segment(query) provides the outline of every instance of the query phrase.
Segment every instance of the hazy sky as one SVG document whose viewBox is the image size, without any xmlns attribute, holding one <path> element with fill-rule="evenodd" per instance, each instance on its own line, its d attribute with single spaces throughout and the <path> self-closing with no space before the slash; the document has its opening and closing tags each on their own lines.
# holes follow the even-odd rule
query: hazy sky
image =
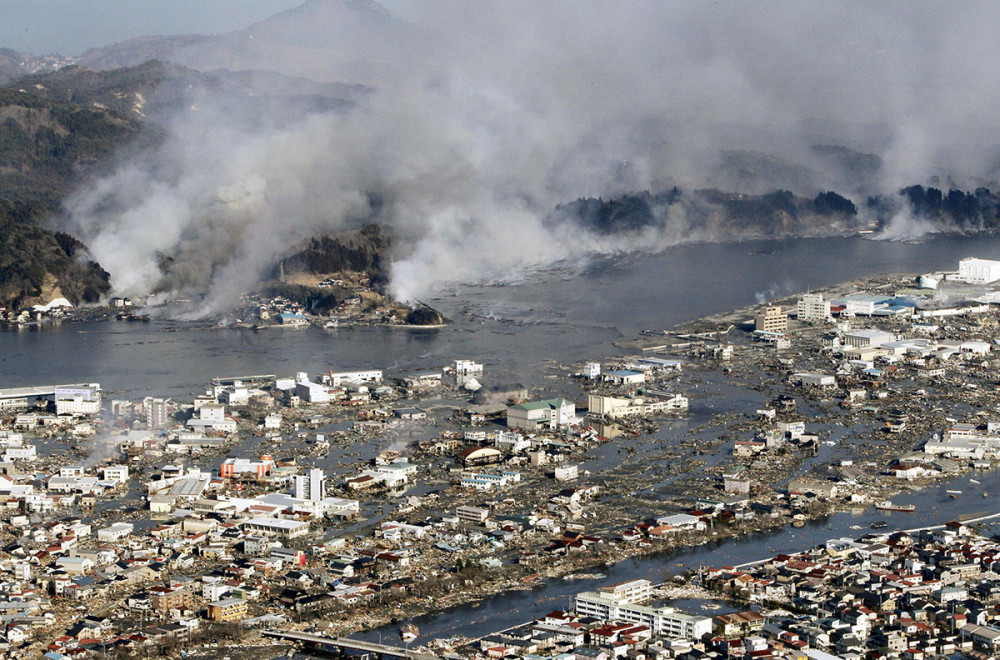
<svg viewBox="0 0 1000 660">
<path fill-rule="evenodd" d="M 78 55 L 88 48 L 105 45 L 138 36 L 172 34 L 214 34 L 243 28 L 254 22 L 300 4 L 304 0 L 0 0 L 0 47 L 38 54 Z"/>
</svg>

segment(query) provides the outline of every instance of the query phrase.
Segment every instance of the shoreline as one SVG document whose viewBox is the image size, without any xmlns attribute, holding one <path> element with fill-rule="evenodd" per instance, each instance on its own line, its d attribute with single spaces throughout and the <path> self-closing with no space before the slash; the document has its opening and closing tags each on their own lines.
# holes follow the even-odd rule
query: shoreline
<svg viewBox="0 0 1000 660">
<path fill-rule="evenodd" d="M 827 503 L 819 510 L 805 510 L 796 521 L 783 516 L 775 519 L 756 518 L 749 523 L 743 522 L 724 531 L 715 530 L 710 533 L 680 534 L 647 546 L 619 546 L 594 556 L 561 562 L 546 569 L 542 582 L 554 581 L 573 573 L 601 569 L 637 558 L 661 555 L 667 560 L 679 549 L 740 540 L 756 533 L 778 532 L 785 527 L 825 520 L 838 513 L 877 510 L 875 503 L 881 499 L 914 492 L 928 486 L 968 477 L 973 470 L 966 468 L 945 479 L 924 478 L 916 481 L 897 483 L 880 480 L 876 489 L 878 497 L 852 506 L 846 502 Z M 359 626 L 348 621 L 334 627 L 338 634 L 346 635 L 404 623 L 419 617 L 447 612 L 496 596 L 523 589 L 518 584 L 503 580 L 463 594 L 451 596 L 447 607 L 421 607 L 419 603 L 405 602 L 406 617 L 402 619 L 390 612 L 379 615 L 372 621 L 373 612 L 366 613 L 367 621 Z M 748 320 L 761 305 L 754 304 L 678 324 L 669 330 L 644 332 L 639 338 L 613 344 L 626 350 L 643 350 L 641 344 L 657 345 L 657 339 L 661 337 L 698 334 L 706 325 L 729 325 L 721 334 L 725 335 L 740 323 Z M 916 277 L 915 273 L 880 273 L 867 277 L 850 279 L 808 292 L 839 295 L 859 290 L 878 288 Z M 772 304 L 789 304 L 805 292 L 800 292 L 775 299 Z M 1000 516 L 997 512 L 968 522 L 974 523 Z M 720 415 L 734 412 L 730 410 L 720 410 Z"/>
</svg>

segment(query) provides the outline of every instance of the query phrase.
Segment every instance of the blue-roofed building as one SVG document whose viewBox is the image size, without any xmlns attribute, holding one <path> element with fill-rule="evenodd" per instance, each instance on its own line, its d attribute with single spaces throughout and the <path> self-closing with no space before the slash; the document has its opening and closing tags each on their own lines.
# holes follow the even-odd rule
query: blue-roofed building
<svg viewBox="0 0 1000 660">
<path fill-rule="evenodd" d="M 641 371 L 631 370 L 616 370 L 605 373 L 604 380 L 623 385 L 636 384 L 641 384 L 645 382 L 645 373 Z"/>
</svg>

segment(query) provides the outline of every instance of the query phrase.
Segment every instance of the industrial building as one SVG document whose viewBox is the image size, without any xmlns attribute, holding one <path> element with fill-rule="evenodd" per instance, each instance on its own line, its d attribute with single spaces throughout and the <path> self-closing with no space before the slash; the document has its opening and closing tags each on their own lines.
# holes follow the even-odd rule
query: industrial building
<svg viewBox="0 0 1000 660">
<path fill-rule="evenodd" d="M 874 329 L 861 329 L 845 333 L 843 338 L 845 345 L 851 347 L 864 348 L 868 347 L 875 348 L 894 341 L 897 338 L 891 333 Z"/>
<path fill-rule="evenodd" d="M 960 260 L 959 264 L 958 279 L 967 283 L 974 284 L 987 284 L 995 281 L 1000 280 L 1000 261 L 979 259 L 970 257 Z"/>
</svg>

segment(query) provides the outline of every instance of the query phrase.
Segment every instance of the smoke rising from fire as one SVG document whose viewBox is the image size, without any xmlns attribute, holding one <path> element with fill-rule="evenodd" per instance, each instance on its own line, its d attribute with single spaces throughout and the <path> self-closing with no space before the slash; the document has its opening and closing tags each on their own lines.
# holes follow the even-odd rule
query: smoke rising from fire
<svg viewBox="0 0 1000 660">
<path fill-rule="evenodd" d="M 975 3 L 947 13 L 932 3 L 841 3 L 836 6 L 780 2 L 724 5 L 672 2 L 511 3 L 412 2 L 406 24 L 364 0 L 314 0 L 283 17 L 280 29 L 312 35 L 327 28 L 330 43 L 337 43 L 336 25 L 325 26 L 314 14 L 335 3 L 359 15 L 374 46 L 358 54 L 374 59 L 367 78 L 344 79 L 343 50 L 299 52 L 277 39 L 268 52 L 268 68 L 319 79 L 369 83 L 375 90 L 346 111 L 307 113 L 300 117 L 240 117 L 210 90 L 167 122 L 165 142 L 72 196 L 64 220 L 90 247 L 96 259 L 111 272 L 116 294 L 194 298 L 200 315 L 227 308 L 297 242 L 314 234 L 376 221 L 391 226 L 395 241 L 392 288 L 403 299 L 420 298 L 442 282 L 491 279 L 560 260 L 578 260 L 594 254 L 712 239 L 711 232 L 692 233 L 682 209 L 672 208 L 662 228 L 627 237 L 598 236 L 552 214 L 555 205 L 582 196 L 613 196 L 640 189 L 716 187 L 731 190 L 750 179 L 764 190 L 783 187 L 808 195 L 843 185 L 845 175 L 809 147 L 833 143 L 882 158 L 878 172 L 847 190 L 861 203 L 865 194 L 893 190 L 940 174 L 969 187 L 990 179 L 997 152 L 991 135 L 998 103 L 994 61 L 976 54 L 1000 50 L 1000 5 Z M 775 155 L 775 172 L 738 170 L 720 165 L 721 150 L 744 150 Z M 276 32 L 257 26 L 255 48 Z"/>
</svg>

